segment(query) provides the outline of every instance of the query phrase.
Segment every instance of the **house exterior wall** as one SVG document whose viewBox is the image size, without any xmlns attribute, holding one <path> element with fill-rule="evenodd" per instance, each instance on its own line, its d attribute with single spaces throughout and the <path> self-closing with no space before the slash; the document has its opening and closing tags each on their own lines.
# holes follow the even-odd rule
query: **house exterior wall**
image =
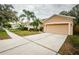
<svg viewBox="0 0 79 59">
<path fill-rule="evenodd" d="M 73 33 L 73 19 L 71 18 L 58 16 L 55 16 L 48 19 L 48 20 L 44 22 L 43 27 L 44 25 L 44 32 L 54 33 L 58 34 L 56 33 L 61 34 L 65 34 L 72 35 Z"/>
</svg>

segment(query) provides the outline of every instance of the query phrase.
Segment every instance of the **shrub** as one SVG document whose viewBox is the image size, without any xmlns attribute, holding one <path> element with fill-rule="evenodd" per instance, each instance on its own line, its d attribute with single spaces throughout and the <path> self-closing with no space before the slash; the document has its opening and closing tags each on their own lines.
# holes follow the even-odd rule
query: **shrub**
<svg viewBox="0 0 79 59">
<path fill-rule="evenodd" d="M 7 24 L 9 23 L 5 24 L 2 26 L 6 28 L 11 28 L 11 24 Z"/>
<path fill-rule="evenodd" d="M 21 30 L 28 30 L 28 28 L 26 27 L 22 27 Z"/>
<path fill-rule="evenodd" d="M 26 27 L 18 27 L 18 29 L 23 30 L 28 30 L 28 28 Z"/>
<path fill-rule="evenodd" d="M 79 48 L 79 35 L 73 35 L 69 36 L 70 43 L 76 48 Z"/>
<path fill-rule="evenodd" d="M 76 25 L 74 28 L 74 34 L 79 34 L 79 25 Z"/>
<path fill-rule="evenodd" d="M 43 27 L 40 27 L 40 31 L 43 31 Z"/>
</svg>

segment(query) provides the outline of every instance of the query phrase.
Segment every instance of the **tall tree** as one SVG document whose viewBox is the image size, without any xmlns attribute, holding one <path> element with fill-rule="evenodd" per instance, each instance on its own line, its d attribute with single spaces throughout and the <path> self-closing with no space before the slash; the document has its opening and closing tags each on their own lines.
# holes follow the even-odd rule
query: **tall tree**
<svg viewBox="0 0 79 59">
<path fill-rule="evenodd" d="M 6 4 L 0 4 L 0 23 L 1 29 L 5 23 L 9 21 L 17 20 L 17 16 L 15 15 L 15 11 L 11 10 L 15 8 L 11 5 L 9 3 L 8 5 Z"/>
<path fill-rule="evenodd" d="M 64 15 L 68 15 L 68 12 L 67 11 L 63 11 L 58 14 Z"/>
<path fill-rule="evenodd" d="M 73 7 L 71 11 L 71 9 L 69 13 L 70 13 L 70 16 L 73 16 L 76 17 L 75 21 L 76 20 L 76 24 L 79 24 L 79 4 Z M 71 12 L 71 13 L 70 12 Z"/>
</svg>

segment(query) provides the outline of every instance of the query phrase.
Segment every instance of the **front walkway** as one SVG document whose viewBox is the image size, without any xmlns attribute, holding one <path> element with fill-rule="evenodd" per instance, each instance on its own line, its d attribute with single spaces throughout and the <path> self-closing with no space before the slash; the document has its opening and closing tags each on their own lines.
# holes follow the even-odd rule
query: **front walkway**
<svg viewBox="0 0 79 59">
<path fill-rule="evenodd" d="M 68 35 L 58 35 L 47 33 L 45 33 L 34 35 L 29 36 L 21 37 L 13 33 L 6 30 L 9 35 L 12 39 L 8 40 L 6 40 L 0 41 L 0 54 L 24 54 L 29 55 L 27 54 L 33 55 L 31 54 L 39 55 L 37 54 L 42 55 L 47 55 L 45 54 L 49 55 L 51 54 L 52 55 L 59 54 L 57 53 L 64 42 L 67 36 Z"/>
</svg>

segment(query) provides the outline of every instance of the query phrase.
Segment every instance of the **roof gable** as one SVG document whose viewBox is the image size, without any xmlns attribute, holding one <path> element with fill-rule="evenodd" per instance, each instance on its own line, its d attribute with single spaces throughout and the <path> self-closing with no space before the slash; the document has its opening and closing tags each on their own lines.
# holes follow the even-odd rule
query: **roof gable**
<svg viewBox="0 0 79 59">
<path fill-rule="evenodd" d="M 71 20 L 76 18 L 74 17 L 62 15 L 54 15 L 50 17 L 44 21 L 44 23 L 47 22 L 51 21 L 49 22 L 56 20 L 57 21 L 61 21 L 59 20 L 63 21 L 67 21 L 66 20 L 68 21 L 70 18 Z"/>
</svg>

